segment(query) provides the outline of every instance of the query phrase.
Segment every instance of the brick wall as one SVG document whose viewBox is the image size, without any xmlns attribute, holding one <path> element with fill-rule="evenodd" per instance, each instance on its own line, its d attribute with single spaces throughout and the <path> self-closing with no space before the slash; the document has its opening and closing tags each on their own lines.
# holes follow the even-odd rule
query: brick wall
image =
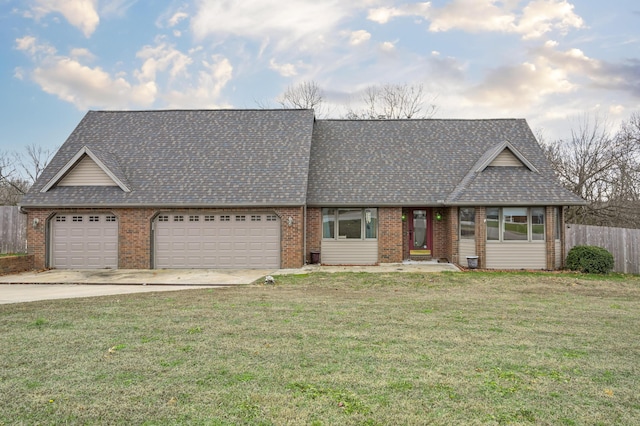
<svg viewBox="0 0 640 426">
<path fill-rule="evenodd" d="M 19 256 L 10 256 L 0 257 L 0 275 L 11 274 L 27 271 L 34 270 L 34 255 L 21 255 Z"/>
<path fill-rule="evenodd" d="M 403 258 L 403 241 L 406 240 L 403 236 L 402 208 L 398 207 L 383 207 L 378 209 L 378 219 L 379 223 L 378 236 L 378 263 L 395 263 L 402 262 Z"/>
<path fill-rule="evenodd" d="M 434 259 L 444 258 L 448 257 L 450 243 L 448 240 L 448 230 L 450 218 L 445 209 L 437 208 L 433 208 L 432 211 L 433 242 L 432 257 Z M 441 213 L 441 220 L 437 220 L 436 217 L 437 213 Z"/>
<path fill-rule="evenodd" d="M 119 229 L 118 230 L 119 243 L 118 252 L 118 268 L 123 269 L 148 269 L 152 268 L 151 252 L 151 220 L 158 211 L 151 209 L 115 209 L 111 211 L 117 216 Z"/>
<path fill-rule="evenodd" d="M 486 215 L 486 207 L 475 207 L 475 234 L 476 250 L 476 254 L 479 258 L 478 263 L 479 268 L 486 268 L 486 221 L 485 223 Z"/>
<path fill-rule="evenodd" d="M 46 269 L 46 235 L 48 231 L 48 219 L 53 213 L 47 210 L 28 211 L 27 232 L 28 254 L 33 255 L 33 269 Z M 32 225 L 37 218 L 37 226 Z"/>
<path fill-rule="evenodd" d="M 310 255 L 311 251 L 321 251 L 322 235 L 322 208 L 307 208 L 307 224 L 306 234 L 307 242 L 306 240 L 307 247 L 306 260 L 309 264 L 311 262 Z"/>
<path fill-rule="evenodd" d="M 270 209 L 162 209 L 103 209 L 45 210 L 32 210 L 28 212 L 28 223 L 32 224 L 34 219 L 38 218 L 38 226 L 28 226 L 27 234 L 29 255 L 33 255 L 33 269 L 45 269 L 48 265 L 46 249 L 47 235 L 49 228 L 48 219 L 59 213 L 113 213 L 117 217 L 119 230 L 118 265 L 119 269 L 147 269 L 152 268 L 151 226 L 152 220 L 159 212 L 185 211 L 197 213 L 205 212 L 246 211 L 263 212 Z M 303 207 L 274 209 L 275 213 L 281 218 L 281 268 L 297 268 L 303 265 L 304 224 L 303 219 Z M 291 226 L 288 220 L 290 216 L 292 220 Z"/>
<path fill-rule="evenodd" d="M 290 268 L 299 268 L 303 266 L 304 262 L 304 207 L 292 207 L 290 208 L 284 208 L 276 209 L 276 213 L 281 219 L 281 268 L 287 269 Z M 289 224 L 289 218 L 291 218 L 291 224 Z"/>
<path fill-rule="evenodd" d="M 555 238 L 554 234 L 555 226 L 555 211 L 554 207 L 547 206 L 545 210 L 545 234 L 546 256 L 546 269 L 551 270 L 555 270 Z"/>
<path fill-rule="evenodd" d="M 448 220 L 447 225 L 448 241 L 447 258 L 450 262 L 455 263 L 459 263 L 459 218 L 458 207 L 449 207 L 447 214 Z"/>
</svg>

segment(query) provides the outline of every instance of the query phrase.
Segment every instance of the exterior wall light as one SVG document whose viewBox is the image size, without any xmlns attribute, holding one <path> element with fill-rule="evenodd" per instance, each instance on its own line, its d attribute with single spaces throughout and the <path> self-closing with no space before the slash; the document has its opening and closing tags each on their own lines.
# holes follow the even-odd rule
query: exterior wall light
<svg viewBox="0 0 640 426">
<path fill-rule="evenodd" d="M 435 217 L 437 221 L 441 221 L 443 217 L 442 213 L 439 211 L 437 212 L 436 213 Z"/>
</svg>

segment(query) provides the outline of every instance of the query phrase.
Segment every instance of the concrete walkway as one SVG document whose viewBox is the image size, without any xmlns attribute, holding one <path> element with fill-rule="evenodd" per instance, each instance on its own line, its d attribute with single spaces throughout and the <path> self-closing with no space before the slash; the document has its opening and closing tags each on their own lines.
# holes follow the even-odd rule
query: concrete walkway
<svg viewBox="0 0 640 426">
<path fill-rule="evenodd" d="M 98 296 L 147 292 L 168 291 L 241 285 L 246 285 L 261 281 L 267 275 L 275 276 L 293 274 L 352 272 L 384 273 L 395 272 L 427 272 L 460 271 L 455 265 L 435 262 L 405 262 L 407 263 L 385 264 L 377 266 L 331 266 L 309 265 L 299 269 L 261 270 L 226 270 L 194 269 L 174 270 L 170 269 L 148 270 L 51 270 L 0 276 L 0 304 L 18 303 L 31 301 Z"/>
</svg>

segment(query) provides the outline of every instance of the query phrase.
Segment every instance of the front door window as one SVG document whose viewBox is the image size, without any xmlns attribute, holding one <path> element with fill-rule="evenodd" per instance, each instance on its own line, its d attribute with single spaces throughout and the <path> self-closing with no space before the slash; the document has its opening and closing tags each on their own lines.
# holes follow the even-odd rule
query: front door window
<svg viewBox="0 0 640 426">
<path fill-rule="evenodd" d="M 413 210 L 413 248 L 418 249 L 427 249 L 427 221 L 426 210 Z"/>
<path fill-rule="evenodd" d="M 431 232 L 431 210 L 427 208 L 417 208 L 415 209 L 410 209 L 408 213 L 409 237 L 409 249 L 411 255 L 431 255 Z"/>
</svg>

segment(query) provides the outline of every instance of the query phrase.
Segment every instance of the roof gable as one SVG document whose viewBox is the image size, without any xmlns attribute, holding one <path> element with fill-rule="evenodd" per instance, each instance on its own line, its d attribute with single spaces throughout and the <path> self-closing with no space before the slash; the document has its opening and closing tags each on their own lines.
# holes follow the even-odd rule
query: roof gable
<svg viewBox="0 0 640 426">
<path fill-rule="evenodd" d="M 43 187 L 40 192 L 45 193 L 55 186 L 117 186 L 125 192 L 130 192 L 130 190 L 118 176 L 111 170 L 105 164 L 95 153 L 86 146 L 83 146 Z"/>
<path fill-rule="evenodd" d="M 154 111 L 89 111 L 56 154 L 41 176 L 22 200 L 23 207 L 50 206 L 113 206 L 117 207 L 150 206 L 227 207 L 302 206 L 306 200 L 310 148 L 314 117 L 313 110 L 158 110 Z M 118 186 L 59 186 L 59 182 L 68 175 L 86 153 Z"/>
<path fill-rule="evenodd" d="M 526 158 L 523 154 L 518 151 L 507 139 L 505 141 L 487 150 L 478 161 L 474 168 L 476 172 L 481 172 L 491 166 L 507 166 L 513 163 L 514 160 L 518 162 L 523 166 L 534 172 L 539 172 Z M 504 163 L 499 160 L 506 160 Z"/>
</svg>

